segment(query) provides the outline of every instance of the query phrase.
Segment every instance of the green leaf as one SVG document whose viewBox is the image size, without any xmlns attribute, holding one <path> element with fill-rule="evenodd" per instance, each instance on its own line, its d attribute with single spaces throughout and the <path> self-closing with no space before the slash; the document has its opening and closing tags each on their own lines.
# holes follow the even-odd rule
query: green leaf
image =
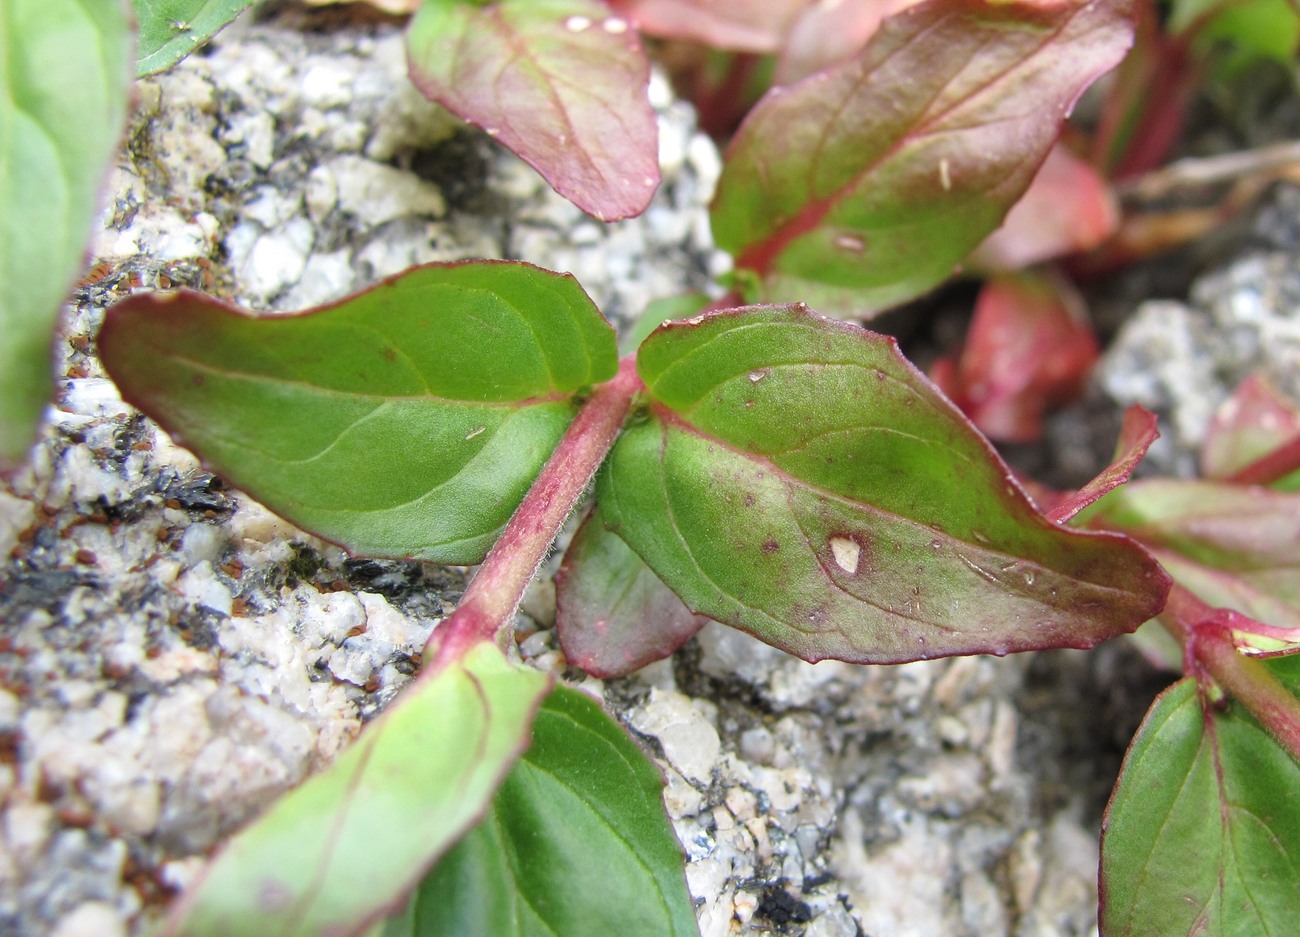
<svg viewBox="0 0 1300 937">
<path fill-rule="evenodd" d="M 702 312 L 711 302 L 709 297 L 702 293 L 687 293 L 658 299 L 649 303 L 631 329 L 620 342 L 620 353 L 625 354 L 633 353 L 652 332 L 666 321 L 688 318 Z"/>
<path fill-rule="evenodd" d="M 167 69 L 195 50 L 252 4 L 253 0 L 133 0 L 139 32 L 136 68 L 140 77 Z"/>
<path fill-rule="evenodd" d="M 642 213 L 659 183 L 657 123 L 647 95 L 649 65 L 636 30 L 597 0 L 501 0 L 481 7 L 458 0 L 425 0 L 407 32 L 411 78 L 422 92 L 458 116 L 476 123 L 535 168 L 559 193 L 599 220 L 617 220 Z"/>
<path fill-rule="evenodd" d="M 760 307 L 715 313 L 661 328 L 642 344 L 637 365 L 652 401 L 646 414 L 623 433 L 599 482 L 597 495 L 608 524 L 695 612 L 734 626 L 810 661 L 829 657 L 858 662 L 898 662 L 953 654 L 1006 652 L 1054 646 L 1086 647 L 1135 628 L 1162 607 L 1169 580 L 1147 554 L 1126 538 L 1075 532 L 1051 523 L 1038 513 L 990 446 L 897 350 L 893 340 L 794 307 Z"/>
<path fill-rule="evenodd" d="M 1205 481 L 1153 480 L 1136 482 L 1107 494 L 1087 515 L 1089 526 L 1122 531 L 1147 546 L 1174 578 L 1211 606 L 1235 609 L 1276 628 L 1300 628 L 1300 553 L 1297 549 L 1297 533 L 1300 529 L 1300 493 L 1286 493 L 1260 488 Z"/>
<path fill-rule="evenodd" d="M 618 536 L 607 530 L 599 506 L 581 526 L 570 544 L 556 578 L 557 600 L 556 631 L 567 661 L 595 676 L 605 678 L 623 676 L 671 655 L 705 625 L 708 619 L 693 613 Z"/>
<path fill-rule="evenodd" d="M 24 458 L 44 406 L 51 395 L 51 335 L 61 305 L 81 265 L 103 182 L 124 125 L 131 77 L 131 32 L 127 7 L 115 0 L 6 0 L 0 8 L 0 214 L 0 471 Z"/>
<path fill-rule="evenodd" d="M 682 868 L 682 854 L 661 804 L 662 781 L 655 767 L 593 699 L 561 686 L 548 697 L 534 724 L 533 744 L 501 787 L 487 819 L 461 840 L 424 881 L 404 916 L 390 923 L 383 937 L 463 937 L 482 934 L 494 937 L 606 937 L 617 934 L 683 937 L 699 935 Z"/>
<path fill-rule="evenodd" d="M 1199 54 L 1213 62 L 1218 77 L 1230 77 L 1240 74 L 1257 61 L 1271 59 L 1289 68 L 1300 43 L 1300 14 L 1289 0 L 1176 0 L 1171 7 L 1168 30 L 1190 36 Z"/>
<path fill-rule="evenodd" d="M 754 297 L 769 301 L 806 300 L 829 310 L 838 308 L 862 314 L 911 298 L 949 277 L 960 260 L 994 230 L 1027 187 L 1057 137 L 1062 119 L 1085 87 L 1120 60 L 1133 38 L 1130 0 L 1064 0 L 1058 3 L 946 0 L 921 4 L 887 19 L 858 56 L 787 88 L 773 89 L 752 112 L 730 145 L 711 214 L 717 244 L 737 255 L 739 282 L 758 279 Z"/>
<path fill-rule="evenodd" d="M 162 931 L 164 937 L 224 937 L 247 934 L 263 937 L 316 937 L 323 934 L 356 934 L 404 899 L 434 861 L 483 816 L 501 780 L 526 746 L 535 710 L 549 689 L 549 677 L 508 663 L 494 644 L 482 643 L 444 671 L 418 680 L 335 763 L 277 801 L 268 812 L 232 839 L 177 904 Z"/>
<path fill-rule="evenodd" d="M 1230 703 L 1226 711 L 1202 710 L 1193 678 L 1185 678 L 1158 697 L 1129 749 L 1103 825 L 1100 926 L 1105 937 L 1163 937 L 1176 934 L 1203 937 L 1250 937 L 1293 934 L 1300 915 L 1300 816 L 1300 767 L 1239 704 Z M 1300 689 L 1300 659 L 1290 658 L 1268 663 L 1293 693 Z"/>
<path fill-rule="evenodd" d="M 195 293 L 136 296 L 110 309 L 99 340 L 101 357 L 125 397 L 236 485 L 294 523 L 361 553 L 462 564 L 479 562 L 526 492 L 575 413 L 574 392 L 614 375 L 617 361 L 614 332 L 573 278 L 519 263 L 483 261 L 421 267 L 341 302 L 302 314 L 254 316 Z"/>
</svg>

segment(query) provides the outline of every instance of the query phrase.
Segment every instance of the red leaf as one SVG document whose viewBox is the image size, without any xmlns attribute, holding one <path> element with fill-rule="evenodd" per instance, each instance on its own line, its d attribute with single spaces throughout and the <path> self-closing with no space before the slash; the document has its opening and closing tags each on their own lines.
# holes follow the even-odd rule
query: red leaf
<svg viewBox="0 0 1300 937">
<path fill-rule="evenodd" d="M 1260 478 L 1238 477 L 1253 464 L 1300 438 L 1300 405 L 1283 394 L 1264 378 L 1257 375 L 1244 380 L 1234 394 L 1214 415 L 1206 437 L 1201 455 L 1202 474 L 1207 478 L 1232 480 L 1247 483 L 1261 483 Z"/>
<path fill-rule="evenodd" d="M 1099 245 L 1116 230 L 1119 220 L 1118 204 L 1111 189 L 1092 166 L 1082 161 L 1058 143 L 1052 150 L 1028 189 L 1011 210 L 1000 228 L 981 245 L 971 259 L 971 265 L 992 269 L 1015 270 L 1056 257 L 1091 249 Z"/>
<path fill-rule="evenodd" d="M 477 124 L 534 167 L 562 195 L 599 220 L 615 220 L 640 214 L 648 204 L 659 181 L 656 119 L 646 94 L 650 68 L 635 29 L 596 0 L 506 0 L 479 8 L 455 0 L 426 0 L 407 32 L 411 78 L 423 93 L 460 117 Z"/>
<path fill-rule="evenodd" d="M 610 7 L 631 19 L 642 32 L 660 37 L 691 40 L 720 49 L 762 53 L 774 52 L 780 46 L 792 20 L 808 0 L 671 0 L 609 0 Z"/>
<path fill-rule="evenodd" d="M 806 6 L 793 21 L 783 42 L 774 81 L 778 85 L 789 84 L 848 58 L 860 51 L 885 18 L 916 4 L 921 0 L 842 0 L 835 3 L 814 2 Z"/>
<path fill-rule="evenodd" d="M 932 378 L 988 437 L 1005 441 L 1032 441 L 1041 435 L 1043 414 L 1048 408 L 1071 400 L 1078 394 L 1098 354 L 1097 342 L 1083 314 L 1081 298 L 1064 281 L 1026 275 L 990 280 L 981 291 L 965 346 L 956 362 L 943 361 L 936 365 Z"/>
</svg>

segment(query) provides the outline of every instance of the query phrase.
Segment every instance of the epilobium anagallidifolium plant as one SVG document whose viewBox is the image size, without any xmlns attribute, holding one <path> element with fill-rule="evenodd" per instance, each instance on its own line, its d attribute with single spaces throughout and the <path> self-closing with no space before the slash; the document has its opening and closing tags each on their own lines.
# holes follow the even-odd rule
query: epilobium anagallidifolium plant
<svg viewBox="0 0 1300 937">
<path fill-rule="evenodd" d="M 523 591 L 575 509 L 586 513 L 560 567 L 558 633 L 569 661 L 599 676 L 621 675 L 674 652 L 711 618 L 808 660 L 895 663 L 943 656 L 1096 645 L 1154 620 L 1176 641 L 1185 675 L 1157 700 L 1131 747 L 1108 811 L 1103 838 L 1100 929 L 1111 935 L 1284 932 L 1300 911 L 1300 671 L 1292 654 L 1300 637 L 1300 407 L 1252 383 L 1208 442 L 1203 480 L 1125 482 L 1156 434 L 1150 413 L 1129 412 L 1112 466 L 1078 493 L 1028 492 L 976 427 L 1007 440 L 1033 436 L 1045 406 L 1076 388 L 1096 349 L 1072 286 L 1043 263 L 1102 241 L 1120 222 L 1105 176 L 1168 149 L 1169 120 L 1137 120 L 1147 105 L 1122 81 L 1107 89 L 1089 150 L 1059 144 L 1062 122 L 1084 90 L 1123 59 L 1146 7 L 1125 0 L 709 3 L 699 0 L 425 0 L 408 30 L 412 78 L 422 90 L 529 160 L 559 192 L 599 219 L 641 212 L 659 181 L 643 34 L 713 45 L 722 77 L 683 70 L 707 125 L 730 138 L 711 218 L 716 241 L 736 258 L 723 299 L 691 301 L 620 359 L 613 331 L 574 279 L 520 262 L 474 261 L 417 268 L 335 304 L 293 315 L 261 316 L 193 292 L 135 296 L 109 311 L 99 352 L 124 396 L 236 485 L 296 524 L 361 554 L 480 566 L 456 612 L 433 633 L 419 677 L 333 765 L 280 800 L 224 848 L 170 912 L 167 934 L 697 934 L 655 768 L 596 703 L 503 656 Z M 852 323 L 932 289 L 962 264 L 988 276 L 967 348 L 935 370 L 952 403 L 885 338 Z M 150 68 L 165 65 L 206 28 L 138 0 Z M 1215 20 L 1211 11 L 1137 47 L 1138 64 L 1157 72 Z"/>
</svg>

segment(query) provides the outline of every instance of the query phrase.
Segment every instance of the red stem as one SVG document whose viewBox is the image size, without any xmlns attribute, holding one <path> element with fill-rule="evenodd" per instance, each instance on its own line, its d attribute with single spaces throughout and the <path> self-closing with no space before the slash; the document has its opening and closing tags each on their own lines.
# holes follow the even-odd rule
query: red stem
<svg viewBox="0 0 1300 937">
<path fill-rule="evenodd" d="M 1260 661 L 1241 654 L 1232 639 L 1230 628 L 1216 617 L 1214 610 L 1184 587 L 1174 585 L 1159 621 L 1186 647 L 1189 663 L 1199 668 L 1245 707 L 1296 760 L 1300 762 L 1300 701 L 1280 683 Z"/>
<path fill-rule="evenodd" d="M 1227 477 L 1226 481 L 1249 485 L 1266 485 L 1285 477 L 1300 468 L 1300 436 L 1282 445 Z"/>
<path fill-rule="evenodd" d="M 618 435 L 635 394 L 643 388 L 635 370 L 634 355 L 622 359 L 616 377 L 594 389 L 477 572 L 454 614 L 431 635 L 424 654 L 433 664 L 424 671 L 429 676 L 461 658 L 471 647 L 494 638 L 503 644 L 509 640 L 515 614 L 525 589 L 536 573 L 569 514 L 573 510 Z"/>
</svg>

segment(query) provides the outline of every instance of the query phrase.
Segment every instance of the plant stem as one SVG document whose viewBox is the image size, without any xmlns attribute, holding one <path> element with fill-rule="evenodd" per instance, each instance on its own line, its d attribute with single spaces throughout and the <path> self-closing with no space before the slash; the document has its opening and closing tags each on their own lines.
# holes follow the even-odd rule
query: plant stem
<svg viewBox="0 0 1300 937">
<path fill-rule="evenodd" d="M 1201 667 L 1225 690 L 1243 705 L 1296 760 L 1300 762 L 1300 699 L 1287 690 L 1260 661 L 1241 654 L 1232 639 L 1230 628 L 1216 617 L 1215 611 L 1184 587 L 1174 584 L 1160 621 L 1186 648 L 1193 663 Z"/>
<path fill-rule="evenodd" d="M 430 638 L 425 649 L 425 660 L 433 659 L 425 673 L 432 674 L 462 657 L 472 646 L 495 638 L 504 645 L 509 639 L 515 614 L 527 585 L 532 580 L 569 514 L 573 510 L 618 435 L 635 394 L 644 387 L 635 371 L 634 355 L 621 359 L 618 374 L 611 380 L 595 387 L 474 577 L 455 612 Z"/>
</svg>

